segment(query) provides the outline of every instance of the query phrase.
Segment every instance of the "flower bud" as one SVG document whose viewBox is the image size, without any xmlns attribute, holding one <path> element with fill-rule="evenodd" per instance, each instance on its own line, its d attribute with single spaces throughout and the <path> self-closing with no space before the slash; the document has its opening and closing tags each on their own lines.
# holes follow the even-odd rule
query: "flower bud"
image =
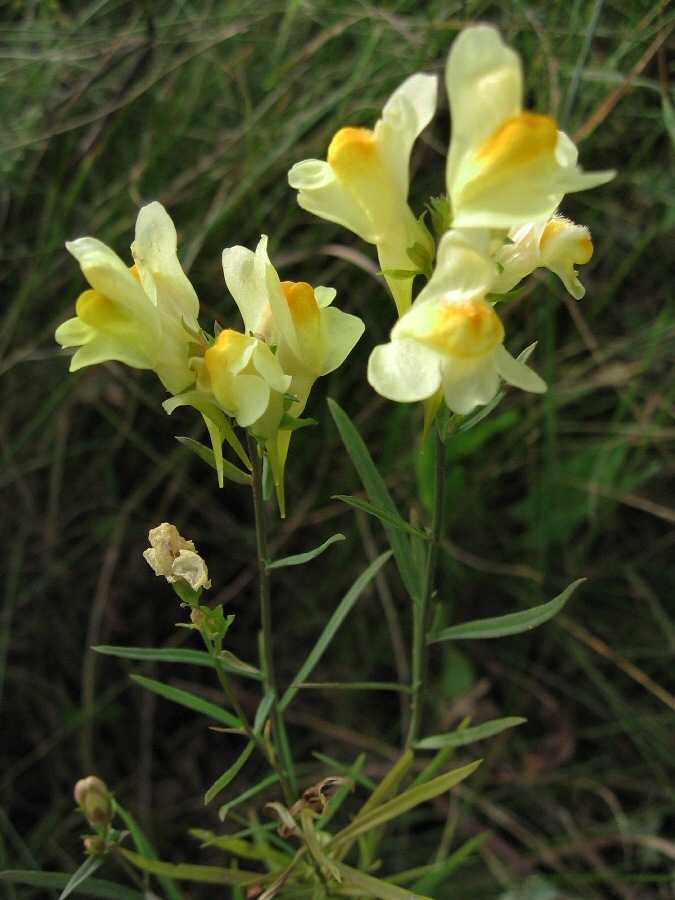
<svg viewBox="0 0 675 900">
<path fill-rule="evenodd" d="M 78 781 L 74 790 L 75 799 L 91 826 L 96 828 L 108 824 L 112 819 L 114 812 L 113 802 L 109 791 L 105 783 L 99 778 L 95 776 L 90 776 Z"/>
<path fill-rule="evenodd" d="M 92 835 L 85 838 L 83 843 L 86 852 L 91 855 L 104 855 L 107 851 L 106 841 L 98 835 Z"/>
</svg>

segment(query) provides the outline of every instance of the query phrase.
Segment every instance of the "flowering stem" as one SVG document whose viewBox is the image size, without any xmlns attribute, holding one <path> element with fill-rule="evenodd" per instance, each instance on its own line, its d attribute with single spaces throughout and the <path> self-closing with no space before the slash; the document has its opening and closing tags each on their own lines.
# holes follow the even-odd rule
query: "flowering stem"
<svg viewBox="0 0 675 900">
<path fill-rule="evenodd" d="M 255 519 L 257 548 L 261 618 L 260 649 L 260 659 L 265 695 L 271 697 L 270 717 L 272 722 L 273 744 L 271 754 L 274 758 L 277 749 L 281 751 L 282 764 L 276 768 L 284 791 L 286 802 L 291 805 L 296 799 L 297 791 L 293 761 L 291 756 L 284 723 L 278 707 L 278 695 L 276 683 L 272 645 L 272 629 L 270 583 L 267 567 L 267 534 L 263 490 L 262 466 L 256 442 L 249 435 L 249 452 L 252 468 L 252 489 Z"/>
<path fill-rule="evenodd" d="M 428 673 L 428 648 L 427 639 L 431 618 L 439 543 L 441 538 L 443 522 L 443 503 L 445 491 L 446 472 L 445 459 L 445 444 L 448 422 L 447 418 L 439 414 L 436 429 L 434 487 L 434 496 L 432 520 L 422 601 L 414 600 L 413 606 L 412 683 L 411 715 L 405 749 L 412 747 L 419 738 Z"/>
</svg>

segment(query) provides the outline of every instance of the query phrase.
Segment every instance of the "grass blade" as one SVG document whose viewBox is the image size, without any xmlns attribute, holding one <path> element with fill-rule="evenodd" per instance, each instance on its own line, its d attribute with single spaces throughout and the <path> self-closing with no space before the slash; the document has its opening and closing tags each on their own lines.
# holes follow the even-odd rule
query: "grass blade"
<svg viewBox="0 0 675 900">
<path fill-rule="evenodd" d="M 240 755 L 233 765 L 228 768 L 207 791 L 205 795 L 205 804 L 210 803 L 213 798 L 231 782 L 245 764 L 252 752 L 255 746 L 255 741 L 250 741 L 246 748 Z"/>
</svg>

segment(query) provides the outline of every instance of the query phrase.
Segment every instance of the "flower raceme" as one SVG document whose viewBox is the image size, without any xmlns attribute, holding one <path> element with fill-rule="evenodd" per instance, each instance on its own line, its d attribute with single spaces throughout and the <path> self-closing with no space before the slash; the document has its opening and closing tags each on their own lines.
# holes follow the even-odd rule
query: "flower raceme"
<svg viewBox="0 0 675 900">
<path fill-rule="evenodd" d="M 513 358 L 503 346 L 504 328 L 486 295 L 492 291 L 498 277 L 498 269 L 481 244 L 458 231 L 452 230 L 443 235 L 439 245 L 436 270 L 408 312 L 399 319 L 392 330 L 390 343 L 376 347 L 371 354 L 368 367 L 368 380 L 377 392 L 391 400 L 409 402 L 431 399 L 440 389 L 449 409 L 459 414 L 469 414 L 476 406 L 489 403 L 497 393 L 500 378 L 526 391 L 543 392 L 547 387 L 539 376 L 521 362 Z"/>
<path fill-rule="evenodd" d="M 199 301 L 177 258 L 177 236 L 173 223 L 161 204 L 154 202 L 140 209 L 132 251 L 135 264 L 130 268 L 106 245 L 94 238 L 86 237 L 67 243 L 67 248 L 78 261 L 92 289 L 81 294 L 76 303 L 76 316 L 62 324 L 56 331 L 56 340 L 64 347 L 80 347 L 71 359 L 70 371 L 109 360 L 120 361 L 132 367 L 154 370 L 168 391 L 175 394 L 185 389 L 195 378 L 189 367 L 190 349 L 198 324 Z"/>
<path fill-rule="evenodd" d="M 453 43 L 446 68 L 446 83 L 451 113 L 452 135 L 446 169 L 446 180 L 454 227 L 505 229 L 548 218 L 558 206 L 564 194 L 597 186 L 610 180 L 616 173 L 609 171 L 585 173 L 577 166 L 577 148 L 550 117 L 522 110 L 523 78 L 520 57 L 502 42 L 498 32 L 490 26 L 481 25 L 465 29 Z"/>
<path fill-rule="evenodd" d="M 419 243 L 432 257 L 433 249 L 427 230 L 418 222 L 408 204 L 410 154 L 415 140 L 431 120 L 435 111 L 437 92 L 437 77 L 418 73 L 407 79 L 388 100 L 374 129 L 346 127 L 339 130 L 330 142 L 326 161 L 306 160 L 293 166 L 288 175 L 290 186 L 299 191 L 298 200 L 301 207 L 318 216 L 344 226 L 377 248 L 379 261 L 401 315 L 411 303 L 412 278 L 393 278 L 385 274 L 387 270 L 411 270 L 411 260 L 406 250 Z"/>
</svg>

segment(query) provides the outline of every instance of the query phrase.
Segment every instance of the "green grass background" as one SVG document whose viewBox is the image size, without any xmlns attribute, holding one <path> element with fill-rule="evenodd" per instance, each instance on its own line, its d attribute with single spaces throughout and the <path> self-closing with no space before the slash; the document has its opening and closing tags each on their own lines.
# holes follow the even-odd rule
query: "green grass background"
<svg viewBox="0 0 675 900">
<path fill-rule="evenodd" d="M 174 434 L 202 435 L 190 411 L 163 414 L 163 388 L 153 376 L 110 363 L 71 375 L 52 335 L 86 285 L 63 241 L 93 234 L 126 258 L 139 205 L 158 198 L 179 227 L 179 254 L 201 298 L 203 325 L 240 323 L 224 284 L 219 256 L 226 245 L 254 246 L 264 232 L 281 277 L 336 286 L 340 306 L 365 318 L 367 333 L 343 369 L 317 386 L 307 410 L 320 424 L 295 436 L 287 476 L 288 519 L 272 528 L 273 552 L 302 552 L 340 530 L 349 537 L 308 567 L 278 573 L 273 600 L 280 679 L 286 685 L 350 581 L 385 545 L 380 527 L 330 498 L 360 489 L 327 410 L 325 396 L 336 398 L 357 422 L 398 501 L 426 523 L 430 466 L 419 454 L 420 408 L 395 406 L 376 396 L 364 380 L 367 355 L 393 325 L 393 306 L 374 274 L 373 253 L 353 236 L 300 210 L 285 180 L 288 167 L 305 157 L 323 157 L 332 133 L 343 124 L 372 125 L 390 92 L 413 71 L 442 72 L 450 42 L 462 26 L 478 19 L 496 24 L 525 60 L 528 106 L 554 115 L 578 141 L 585 169 L 617 168 L 612 184 L 565 199 L 562 212 L 592 229 L 596 251 L 581 275 L 588 295 L 576 304 L 553 276 L 537 275 L 507 313 L 507 344 L 513 353 L 537 339 L 534 365 L 551 386 L 544 398 L 512 392 L 484 425 L 453 443 L 439 584 L 445 623 L 513 611 L 548 600 L 579 575 L 589 579 L 557 620 L 526 636 L 433 649 L 427 730 L 452 729 L 463 716 L 524 715 L 528 723 L 485 744 L 486 763 L 472 781 L 388 846 L 388 871 L 428 862 L 440 840 L 451 847 L 487 829 L 492 837 L 438 892 L 438 897 L 670 897 L 675 863 L 674 497 L 673 146 L 675 127 L 668 91 L 673 9 L 653 0 L 351 2 L 29 2 L 0 5 L 0 196 L 2 581 L 0 672 L 0 867 L 74 870 L 81 860 L 82 820 L 74 810 L 72 787 L 79 777 L 96 772 L 141 821 L 166 860 L 207 861 L 186 828 L 219 826 L 215 804 L 203 809 L 203 792 L 235 757 L 230 739 L 131 683 L 132 670 L 183 685 L 196 673 L 97 657 L 88 648 L 99 643 L 163 647 L 187 640 L 176 599 L 141 559 L 148 529 L 167 519 L 197 542 L 215 581 L 211 597 L 237 616 L 227 640 L 238 655 L 254 659 L 257 623 L 252 515 L 247 490 L 230 484 L 218 492 L 211 470 L 174 441 Z M 304 691 L 293 708 L 292 729 L 307 785 L 329 773 L 314 750 L 348 763 L 366 749 L 371 778 L 383 774 L 398 742 L 399 708 L 396 695 Z M 396 679 L 390 636 L 411 631 L 405 596 L 393 568 L 359 604 L 315 675 L 319 681 Z M 448 131 L 446 100 L 413 154 L 412 207 L 441 192 Z M 0 894 L 11 899 L 45 894 L 2 885 Z M 263 775 L 253 761 L 241 775 L 240 788 Z M 215 685 L 205 673 L 200 690 L 217 699 Z M 243 684 L 241 701 L 253 710 L 256 698 Z M 215 896 L 194 888 L 185 897 Z"/>
</svg>

